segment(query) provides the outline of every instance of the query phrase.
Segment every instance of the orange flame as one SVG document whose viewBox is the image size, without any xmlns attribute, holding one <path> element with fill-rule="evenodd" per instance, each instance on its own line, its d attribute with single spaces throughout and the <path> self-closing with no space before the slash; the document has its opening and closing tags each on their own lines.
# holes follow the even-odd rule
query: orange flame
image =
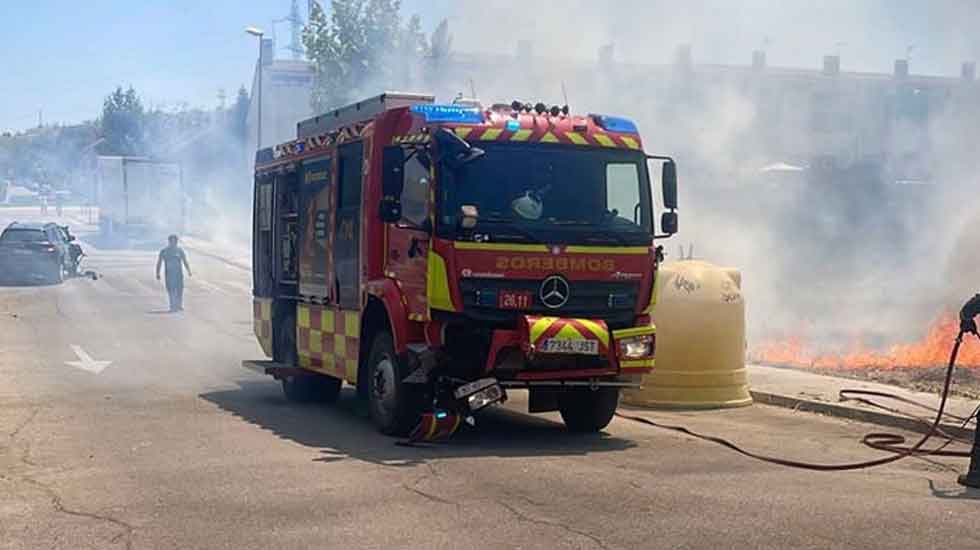
<svg viewBox="0 0 980 550">
<path fill-rule="evenodd" d="M 886 350 L 868 350 L 859 340 L 851 345 L 850 351 L 838 354 L 816 353 L 809 348 L 802 337 L 792 337 L 780 342 L 768 342 L 754 348 L 749 354 L 749 360 L 758 363 L 799 367 L 832 368 L 915 368 L 943 366 L 947 364 L 954 339 L 959 329 L 958 317 L 950 312 L 939 316 L 930 326 L 925 336 L 918 342 L 894 345 Z M 957 357 L 957 366 L 980 369 L 980 342 L 972 335 L 967 335 Z"/>
</svg>

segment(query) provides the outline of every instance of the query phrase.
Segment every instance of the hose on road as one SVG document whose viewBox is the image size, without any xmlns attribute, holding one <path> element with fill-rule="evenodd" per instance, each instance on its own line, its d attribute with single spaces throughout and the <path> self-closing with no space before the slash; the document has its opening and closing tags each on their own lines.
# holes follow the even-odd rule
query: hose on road
<svg viewBox="0 0 980 550">
<path fill-rule="evenodd" d="M 939 407 L 935 409 L 917 402 L 883 392 L 875 392 L 860 390 L 842 390 L 841 397 L 848 399 L 854 399 L 876 407 L 899 412 L 860 396 L 874 396 L 894 399 L 923 408 L 935 410 L 936 416 L 931 422 L 923 418 L 917 418 L 930 427 L 923 436 L 911 446 L 905 445 L 907 439 L 902 435 L 890 433 L 870 433 L 861 438 L 864 444 L 874 449 L 892 453 L 892 455 L 866 461 L 832 464 L 812 463 L 767 455 L 748 450 L 724 438 L 696 432 L 686 427 L 660 423 L 640 416 L 616 413 L 618 417 L 654 427 L 673 431 L 718 444 L 745 456 L 773 464 L 815 471 L 843 471 L 863 469 L 888 464 L 913 456 L 970 457 L 970 452 L 945 450 L 952 442 L 972 443 L 952 436 L 942 430 L 940 426 L 944 418 L 948 417 L 961 422 L 964 429 L 977 413 L 966 418 L 945 413 L 957 356 L 964 336 L 969 330 L 961 329 L 954 342 L 947 367 Z M 936 448 L 924 448 L 926 443 L 937 436 L 945 441 Z"/>
</svg>

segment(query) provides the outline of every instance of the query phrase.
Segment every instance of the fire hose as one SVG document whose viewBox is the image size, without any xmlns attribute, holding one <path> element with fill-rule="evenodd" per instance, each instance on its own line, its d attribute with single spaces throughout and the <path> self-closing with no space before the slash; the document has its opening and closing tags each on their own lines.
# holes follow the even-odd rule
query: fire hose
<svg viewBox="0 0 980 550">
<path fill-rule="evenodd" d="M 902 435 L 890 433 L 868 433 L 861 439 L 864 444 L 874 449 L 892 453 L 892 455 L 866 461 L 830 464 L 806 462 L 767 455 L 749 450 L 723 438 L 696 432 L 686 427 L 660 423 L 643 417 L 618 413 L 618 417 L 654 427 L 682 433 L 695 438 L 715 443 L 748 457 L 770 463 L 790 467 L 816 471 L 843 471 L 863 469 L 888 464 L 913 456 L 972 457 L 975 462 L 980 462 L 980 457 L 975 456 L 980 448 L 980 442 L 974 442 L 974 452 L 945 450 L 952 442 L 972 443 L 944 432 L 940 426 L 944 418 L 948 417 L 961 422 L 964 428 L 975 418 L 980 407 L 968 417 L 959 417 L 945 412 L 958 353 L 965 335 L 972 334 L 980 338 L 974 318 L 980 314 L 980 294 L 977 294 L 964 305 L 960 313 L 960 329 L 954 341 L 947 366 L 940 402 L 933 420 L 919 419 L 930 426 L 924 435 L 911 446 L 905 446 L 906 438 Z M 892 410 L 866 398 L 872 396 L 891 398 L 909 403 L 921 408 L 932 408 L 922 404 L 883 392 L 874 392 L 862 390 L 842 390 L 841 398 L 852 399 L 877 407 Z M 927 442 L 938 436 L 946 441 L 934 448 L 924 448 Z M 970 484 L 963 480 L 975 475 L 971 464 L 971 473 L 960 478 L 961 483 Z"/>
</svg>

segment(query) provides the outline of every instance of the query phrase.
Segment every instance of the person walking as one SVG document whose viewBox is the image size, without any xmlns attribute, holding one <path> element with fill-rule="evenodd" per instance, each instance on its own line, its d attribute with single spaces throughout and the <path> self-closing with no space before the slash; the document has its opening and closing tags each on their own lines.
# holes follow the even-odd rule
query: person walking
<svg viewBox="0 0 980 550">
<path fill-rule="evenodd" d="M 190 267 L 183 249 L 178 246 L 178 237 L 171 234 L 168 238 L 168 246 L 162 249 L 159 254 L 156 266 L 156 279 L 160 281 L 160 269 L 163 264 L 165 268 L 165 283 L 169 298 L 170 312 L 183 311 L 182 301 L 183 293 L 183 269 L 186 268 L 188 276 L 192 276 Z"/>
</svg>

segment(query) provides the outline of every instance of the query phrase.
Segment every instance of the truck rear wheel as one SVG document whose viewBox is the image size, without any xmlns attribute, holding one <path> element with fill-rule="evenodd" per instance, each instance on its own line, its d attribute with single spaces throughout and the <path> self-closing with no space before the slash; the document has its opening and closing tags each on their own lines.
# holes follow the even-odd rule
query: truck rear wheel
<svg viewBox="0 0 980 550">
<path fill-rule="evenodd" d="M 588 389 L 565 391 L 559 395 L 559 410 L 564 422 L 569 430 L 576 432 L 597 432 L 605 428 L 611 421 L 617 409 L 619 397 L 619 387 L 600 387 L 594 390 Z"/>
<path fill-rule="evenodd" d="M 424 404 L 424 395 L 420 387 L 401 382 L 406 375 L 394 349 L 393 339 L 390 333 L 384 331 L 377 334 L 374 338 L 368 360 L 367 375 L 369 409 L 371 417 L 378 430 L 387 435 L 405 435 L 418 424 Z"/>
</svg>

